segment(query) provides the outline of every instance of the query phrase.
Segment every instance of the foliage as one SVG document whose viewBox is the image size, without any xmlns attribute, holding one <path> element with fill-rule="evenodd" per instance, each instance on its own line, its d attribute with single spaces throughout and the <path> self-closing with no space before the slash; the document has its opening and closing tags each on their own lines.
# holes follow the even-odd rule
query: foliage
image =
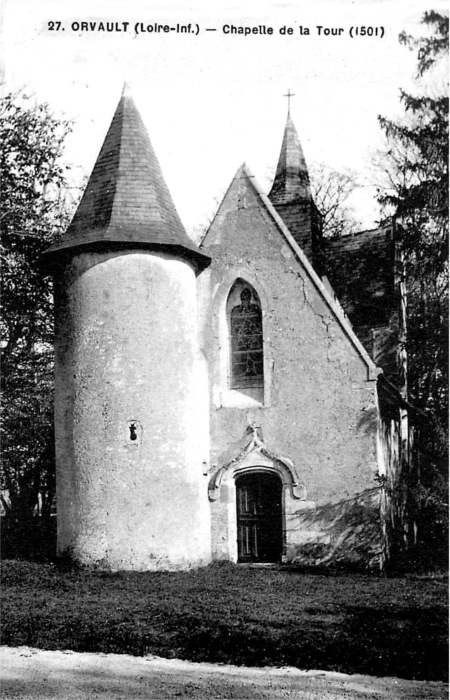
<svg viewBox="0 0 450 700">
<path fill-rule="evenodd" d="M 358 187 L 358 182 L 354 173 L 350 171 L 338 171 L 322 163 L 312 165 L 310 169 L 311 187 L 313 199 L 322 217 L 323 235 L 327 237 L 337 237 L 355 232 L 360 228 L 360 224 L 356 219 L 348 200 Z"/>
<path fill-rule="evenodd" d="M 155 654 L 192 660 L 251 665 L 293 666 L 335 671 L 421 679 L 445 680 L 447 676 L 447 589 L 445 580 L 347 575 L 313 575 L 291 568 L 265 569 L 216 564 L 191 572 L 111 573 L 82 570 L 61 570 L 58 566 L 5 562 L 3 584 L 2 640 L 5 645 L 108 653 Z"/>
<path fill-rule="evenodd" d="M 40 263 L 41 254 L 67 223 L 64 195 L 68 168 L 63 164 L 63 145 L 70 128 L 69 123 L 54 116 L 47 104 L 36 104 L 24 94 L 8 94 L 2 101 L 0 115 L 0 160 L 2 205 L 1 228 L 2 235 L 1 256 L 3 279 L 1 335 L 3 413 L 2 418 L 2 503 L 11 527 L 29 527 L 40 495 L 42 513 L 48 515 L 54 491 L 52 383 L 53 352 L 52 347 L 52 288 L 50 278 L 43 273 Z"/>
<path fill-rule="evenodd" d="M 412 497 L 419 542 L 424 549 L 433 546 L 438 522 L 442 539 L 446 530 L 442 518 L 448 504 L 447 469 L 448 442 L 447 435 L 448 393 L 448 183 L 448 101 L 447 84 L 442 91 L 442 71 L 446 69 L 446 59 L 448 55 L 448 17 L 432 11 L 425 13 L 422 20 L 426 36 L 417 39 L 402 32 L 399 40 L 409 48 L 417 51 L 417 82 L 415 95 L 402 90 L 400 96 L 404 109 L 404 117 L 397 121 L 380 117 L 380 124 L 387 140 L 387 150 L 383 161 L 386 183 L 379 193 L 379 200 L 386 212 L 396 216 L 404 258 L 404 275 L 407 292 L 407 327 L 406 346 L 408 362 L 408 396 L 422 417 L 417 422 L 414 412 L 409 413 L 414 426 L 414 446 L 410 468 L 414 472 Z"/>
<path fill-rule="evenodd" d="M 434 11 L 427 11 L 423 17 L 423 24 L 436 32 L 433 35 L 419 38 L 415 38 L 402 31 L 399 38 L 400 42 L 409 47 L 418 49 L 417 60 L 418 58 L 418 76 L 422 77 L 424 73 L 435 66 L 436 61 L 444 57 L 448 54 L 448 46 L 449 20 L 448 16 Z"/>
<path fill-rule="evenodd" d="M 435 80 L 431 87 L 418 84 L 424 94 L 411 95 L 401 90 L 401 100 L 405 109 L 405 118 L 399 122 L 380 117 L 380 124 L 387 138 L 388 149 L 385 167 L 389 180 L 387 188 L 379 193 L 380 202 L 394 213 L 401 225 L 408 296 L 408 333 L 409 391 L 416 404 L 435 413 L 445 423 L 448 408 L 447 375 L 447 342 L 448 316 L 447 311 L 448 231 L 448 94 L 436 94 L 437 88 Z M 417 39 L 401 34 L 401 41 L 411 48 L 418 48 L 418 78 L 435 69 L 448 51 L 448 19 L 434 12 L 424 14 L 423 23 L 436 31 L 432 36 Z"/>
</svg>

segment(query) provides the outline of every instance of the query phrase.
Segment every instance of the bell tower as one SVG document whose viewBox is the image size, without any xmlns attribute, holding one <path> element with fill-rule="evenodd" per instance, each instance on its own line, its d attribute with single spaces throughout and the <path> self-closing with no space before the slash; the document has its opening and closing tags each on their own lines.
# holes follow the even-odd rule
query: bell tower
<svg viewBox="0 0 450 700">
<path fill-rule="evenodd" d="M 295 126 L 288 109 L 288 114 L 284 132 L 283 139 L 275 176 L 269 196 L 270 200 L 297 242 L 315 267 L 319 267 L 321 230 L 321 224 L 320 215 L 312 197 L 308 171 L 303 151 Z M 287 97 L 293 96 L 289 92 Z"/>
<path fill-rule="evenodd" d="M 211 262 L 190 240 L 179 218 L 146 131 L 129 91 L 125 88 L 78 209 L 65 235 L 46 252 L 45 257 L 54 277 L 55 301 L 55 421 L 57 476 L 58 553 L 68 553 L 80 563 L 97 565 L 114 570 L 170 570 L 207 564 L 211 555 L 209 503 L 203 465 L 209 454 L 207 373 L 197 338 L 196 277 Z"/>
</svg>

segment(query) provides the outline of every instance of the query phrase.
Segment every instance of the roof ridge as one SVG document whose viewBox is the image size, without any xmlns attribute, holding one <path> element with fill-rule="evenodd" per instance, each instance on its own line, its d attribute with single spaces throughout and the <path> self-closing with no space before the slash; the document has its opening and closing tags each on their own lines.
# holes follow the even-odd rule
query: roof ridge
<svg viewBox="0 0 450 700">
<path fill-rule="evenodd" d="M 126 94 L 126 86 L 128 89 L 128 95 L 131 99 L 131 94 L 127 85 L 127 83 L 124 83 L 122 94 L 115 112 L 113 119 L 113 121 L 116 116 L 120 116 L 120 123 L 119 146 L 119 154 L 117 162 L 117 170 L 121 169 L 120 168 L 120 163 L 123 145 L 123 139 L 122 139 L 124 127 L 124 108 L 122 108 L 122 112 L 119 115 L 119 107 L 124 99 Z M 111 223 L 111 221 L 115 207 L 117 194 L 117 188 L 115 188 L 112 201 L 110 212 L 110 217 L 108 223 L 108 227 Z M 104 143 L 99 153 L 99 157 L 104 145 Z M 110 127 L 110 129 L 112 125 L 112 121 Z M 106 142 L 107 135 L 105 139 Z"/>
</svg>

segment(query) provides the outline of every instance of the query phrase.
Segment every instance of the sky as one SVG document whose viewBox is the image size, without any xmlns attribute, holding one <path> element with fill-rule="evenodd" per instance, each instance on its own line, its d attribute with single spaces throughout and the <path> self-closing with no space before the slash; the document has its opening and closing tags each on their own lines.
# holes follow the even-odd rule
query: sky
<svg viewBox="0 0 450 700">
<path fill-rule="evenodd" d="M 323 162 L 338 170 L 355 170 L 363 186 L 352 201 L 364 228 L 374 227 L 379 213 L 376 205 L 372 156 L 382 142 L 377 117 L 400 115 L 399 90 L 412 87 L 416 64 L 415 54 L 397 42 L 400 31 L 421 35 L 420 19 L 426 9 L 447 10 L 447 2 L 414 0 L 311 0 L 307 2 L 245 1 L 211 2 L 176 0 L 170 5 L 144 0 L 74 2 L 70 0 L 3 0 L 0 29 L 2 93 L 23 88 L 39 102 L 48 102 L 55 113 L 73 121 L 73 130 L 67 141 L 66 158 L 73 166 L 73 180 L 76 185 L 91 171 L 121 95 L 126 80 L 146 126 L 180 216 L 190 234 L 195 236 L 210 218 L 239 166 L 245 161 L 265 190 L 270 188 L 269 178 L 277 163 L 287 112 L 287 90 L 292 91 L 291 112 L 308 164 Z M 155 31 L 154 25 L 191 25 L 191 33 Z M 229 34 L 231 26 L 258 30 L 248 35 Z M 372 27 L 372 36 L 356 36 L 356 28 Z M 114 32 L 98 31 L 99 22 L 111 22 Z M 83 29 L 82 22 L 93 23 L 94 29 Z M 324 28 L 343 31 L 327 35 Z"/>
</svg>

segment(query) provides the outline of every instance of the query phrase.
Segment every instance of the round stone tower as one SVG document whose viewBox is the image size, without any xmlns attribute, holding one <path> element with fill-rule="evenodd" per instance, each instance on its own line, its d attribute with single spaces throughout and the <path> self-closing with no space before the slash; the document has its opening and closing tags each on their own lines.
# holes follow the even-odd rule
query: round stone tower
<svg viewBox="0 0 450 700">
<path fill-rule="evenodd" d="M 210 261 L 188 238 L 174 206 L 144 126 L 130 95 L 124 91 L 76 214 L 65 235 L 45 253 L 55 280 L 55 414 L 57 485 L 58 553 L 68 553 L 77 561 L 113 569 L 155 570 L 187 568 L 208 563 L 211 555 L 209 504 L 204 466 L 209 454 L 208 399 L 206 370 L 197 337 L 196 276 Z"/>
</svg>

